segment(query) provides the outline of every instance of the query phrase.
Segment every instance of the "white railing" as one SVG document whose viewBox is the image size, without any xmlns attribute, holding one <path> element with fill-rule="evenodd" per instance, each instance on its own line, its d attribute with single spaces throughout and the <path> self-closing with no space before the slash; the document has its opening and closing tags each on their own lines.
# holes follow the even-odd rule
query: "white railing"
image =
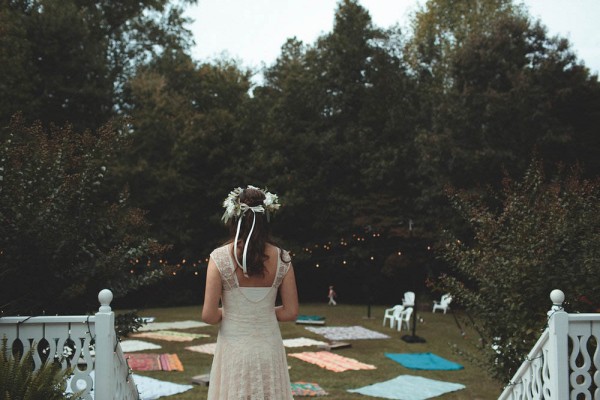
<svg viewBox="0 0 600 400">
<path fill-rule="evenodd" d="M 596 313 L 578 314 L 568 314 L 563 310 L 564 294 L 561 290 L 554 290 L 550 295 L 553 305 L 549 313 L 548 327 L 544 332 L 499 398 L 499 400 L 553 400 L 600 399 L 600 349 L 598 345 L 600 341 L 600 314 Z"/>
<path fill-rule="evenodd" d="M 129 400 L 139 399 L 139 395 L 126 360 L 120 347 L 114 324 L 114 315 L 110 306 L 113 296 L 111 290 L 105 289 L 99 293 L 100 308 L 95 315 L 83 316 L 53 316 L 7 317 L 0 318 L 0 339 L 6 338 L 9 355 L 13 349 L 23 349 L 22 355 L 34 346 L 33 357 L 36 371 L 46 358 L 50 362 L 56 357 L 61 360 L 62 369 L 72 368 L 73 375 L 70 381 L 70 390 L 74 392 L 82 392 L 81 399 L 90 400 Z M 71 355 L 64 357 L 66 349 Z"/>
</svg>

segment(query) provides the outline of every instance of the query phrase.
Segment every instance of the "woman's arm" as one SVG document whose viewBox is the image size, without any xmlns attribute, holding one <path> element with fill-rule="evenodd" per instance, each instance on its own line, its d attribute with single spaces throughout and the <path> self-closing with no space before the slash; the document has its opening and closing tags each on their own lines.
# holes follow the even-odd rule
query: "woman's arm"
<svg viewBox="0 0 600 400">
<path fill-rule="evenodd" d="M 202 310 L 202 319 L 205 323 L 212 324 L 216 324 L 220 322 L 222 318 L 222 310 L 219 306 L 219 302 L 222 294 L 222 286 L 220 274 L 215 263 L 211 258 L 208 263 L 206 283 L 204 303 Z"/>
<path fill-rule="evenodd" d="M 298 303 L 298 298 L 294 270 L 290 264 L 290 268 L 284 277 L 280 286 L 280 296 L 281 294 L 282 305 L 275 308 L 277 320 L 282 322 L 289 321 L 294 321 L 297 319 L 299 306 Z"/>
</svg>

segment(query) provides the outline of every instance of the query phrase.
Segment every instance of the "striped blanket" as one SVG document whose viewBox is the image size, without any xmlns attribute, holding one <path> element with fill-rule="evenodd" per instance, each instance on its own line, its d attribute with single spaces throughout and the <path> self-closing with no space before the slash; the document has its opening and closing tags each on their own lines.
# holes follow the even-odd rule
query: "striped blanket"
<svg viewBox="0 0 600 400">
<path fill-rule="evenodd" d="M 349 370 L 369 370 L 376 369 L 376 367 L 372 365 L 362 363 L 354 359 L 346 357 L 327 351 L 319 351 L 317 352 L 312 352 L 290 353 L 289 356 L 297 358 L 307 362 L 315 364 L 321 367 L 334 372 L 341 372 Z"/>
<path fill-rule="evenodd" d="M 158 370 L 167 371 L 184 371 L 183 366 L 177 354 L 172 354 L 164 353 L 166 354 L 146 353 L 126 353 L 125 355 L 129 367 L 135 371 L 154 371 Z"/>
</svg>

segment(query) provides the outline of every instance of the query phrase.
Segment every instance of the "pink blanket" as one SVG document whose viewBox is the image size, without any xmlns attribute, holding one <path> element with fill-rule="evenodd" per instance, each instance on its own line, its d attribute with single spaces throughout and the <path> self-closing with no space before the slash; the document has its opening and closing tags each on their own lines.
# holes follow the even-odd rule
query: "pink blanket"
<svg viewBox="0 0 600 400">
<path fill-rule="evenodd" d="M 327 351 L 319 351 L 317 352 L 311 352 L 291 353 L 288 355 L 307 362 L 315 364 L 323 368 L 336 372 L 341 372 L 349 370 L 369 370 L 376 369 L 376 367 L 372 365 L 362 363 L 354 359 L 341 356 L 337 354 Z"/>
</svg>

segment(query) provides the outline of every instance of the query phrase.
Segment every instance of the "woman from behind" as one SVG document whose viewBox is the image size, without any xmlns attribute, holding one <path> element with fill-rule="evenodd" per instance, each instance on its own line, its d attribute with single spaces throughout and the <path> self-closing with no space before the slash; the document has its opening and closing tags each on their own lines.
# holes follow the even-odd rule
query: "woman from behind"
<svg viewBox="0 0 600 400">
<path fill-rule="evenodd" d="M 216 348 L 210 375 L 208 399 L 226 399 L 279 400 L 292 399 L 291 388 L 286 357 L 278 322 L 295 321 L 298 313 L 298 299 L 294 272 L 289 253 L 276 245 L 271 238 L 269 222 L 271 214 L 279 209 L 280 205 L 276 195 L 253 186 L 238 188 L 232 191 L 223 203 L 225 210 L 223 221 L 230 226 L 231 239 L 224 245 L 214 250 L 211 254 L 208 266 L 202 320 L 210 324 L 220 324 Z M 278 293 L 282 304 L 275 306 Z"/>
</svg>

